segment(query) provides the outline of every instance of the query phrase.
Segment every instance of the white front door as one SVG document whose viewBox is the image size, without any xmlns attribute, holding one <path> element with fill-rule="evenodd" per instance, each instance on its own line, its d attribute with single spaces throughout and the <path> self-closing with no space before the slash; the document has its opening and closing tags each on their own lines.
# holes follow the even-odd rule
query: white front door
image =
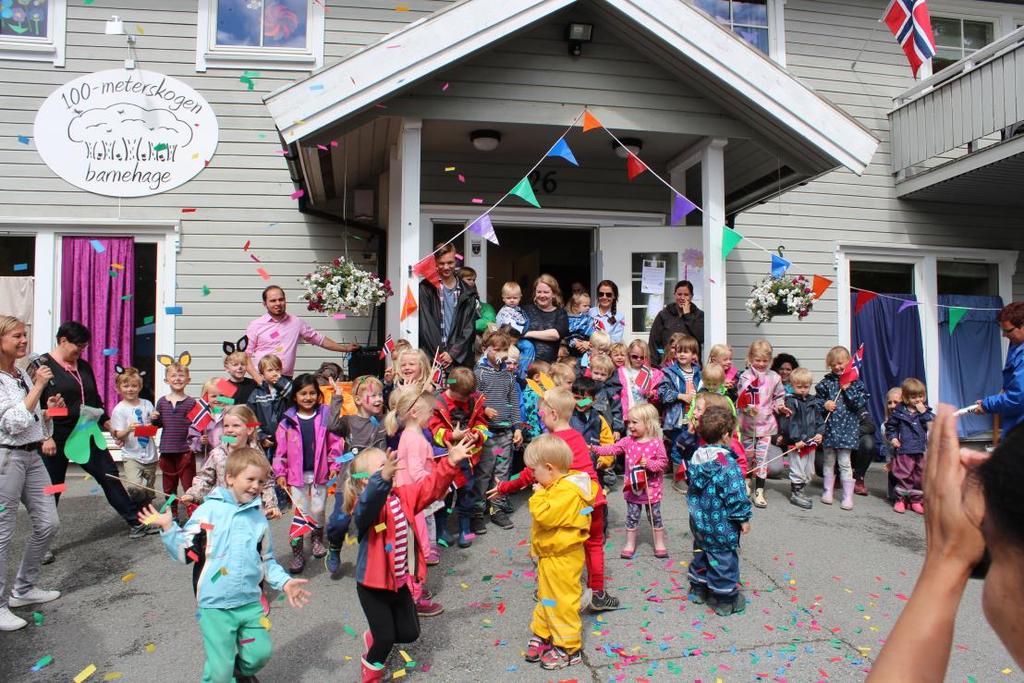
<svg viewBox="0 0 1024 683">
<path fill-rule="evenodd" d="M 626 328 L 623 340 L 642 339 L 646 341 L 654 317 L 672 297 L 675 283 L 681 280 L 690 280 L 694 289 L 694 302 L 703 309 L 704 272 L 701 232 L 699 227 L 663 227 L 611 227 L 598 229 L 598 250 L 600 257 L 600 279 L 610 279 L 618 285 L 619 293 L 618 311 L 624 315 Z M 660 293 L 650 293 L 651 275 L 664 282 Z M 643 287 L 643 276 L 646 265 L 648 276 L 648 287 Z"/>
</svg>

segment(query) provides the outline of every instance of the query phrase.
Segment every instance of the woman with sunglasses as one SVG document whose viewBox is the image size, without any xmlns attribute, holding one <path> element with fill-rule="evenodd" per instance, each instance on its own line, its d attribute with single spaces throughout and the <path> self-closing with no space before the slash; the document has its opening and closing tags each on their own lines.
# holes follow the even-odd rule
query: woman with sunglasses
<svg viewBox="0 0 1024 683">
<path fill-rule="evenodd" d="M 590 315 L 594 322 L 594 329 L 602 330 L 608 333 L 613 343 L 621 342 L 624 332 L 624 316 L 618 315 L 617 306 L 619 295 L 617 284 L 610 280 L 602 280 L 597 287 L 597 305 L 590 308 Z"/>
<path fill-rule="evenodd" d="M 1002 334 L 1009 342 L 1006 360 L 1002 373 L 1003 377 L 1002 392 L 977 401 L 977 412 L 1001 414 L 1002 433 L 1004 437 L 1017 425 L 1024 422 L 1024 302 L 1013 302 L 1002 308 L 997 317 Z"/>
<path fill-rule="evenodd" d="M 673 334 L 682 333 L 695 338 L 702 350 L 704 339 L 704 313 L 692 302 L 693 294 L 693 284 L 686 280 L 681 280 L 674 286 L 674 301 L 658 313 L 652 325 L 649 338 L 649 345 L 653 363 L 660 364 L 665 351 L 666 344 Z"/>
<path fill-rule="evenodd" d="M 43 391 L 52 378 L 50 368 L 42 367 L 36 369 L 34 381 L 14 363 L 27 355 L 28 339 L 24 323 L 14 316 L 0 316 L 0 631 L 13 631 L 24 627 L 28 622 L 11 612 L 10 608 L 50 602 L 60 597 L 60 591 L 43 590 L 36 587 L 43 558 L 60 523 L 53 496 L 43 491 L 51 483 L 40 457 L 41 444 L 52 434 L 52 422 L 42 409 L 44 401 L 47 408 L 59 408 L 65 404 L 58 394 L 42 400 Z M 21 565 L 9 600 L 4 599 L 7 552 L 16 527 L 19 502 L 25 503 L 31 522 L 31 533 L 27 539 Z"/>
<path fill-rule="evenodd" d="M 912 594 L 872 668 L 868 681 L 903 681 L 938 682 L 944 680 L 952 646 L 956 615 L 969 577 L 984 578 L 982 605 L 985 617 L 1019 667 L 1024 667 L 1024 599 L 1020 596 L 1024 570 L 1024 513 L 1019 502 L 1019 488 L 1024 472 L 1024 427 L 1013 429 L 992 454 L 960 448 L 952 408 L 942 404 L 932 426 L 925 461 L 925 524 L 927 545 L 924 562 Z"/>
</svg>

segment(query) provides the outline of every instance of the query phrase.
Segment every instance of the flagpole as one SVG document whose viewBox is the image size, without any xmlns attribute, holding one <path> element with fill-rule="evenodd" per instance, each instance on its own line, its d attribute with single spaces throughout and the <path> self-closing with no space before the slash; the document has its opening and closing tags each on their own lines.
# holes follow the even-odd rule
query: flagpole
<svg viewBox="0 0 1024 683">
<path fill-rule="evenodd" d="M 112 474 L 106 473 L 105 476 L 119 481 L 131 487 L 137 488 L 152 492 L 160 496 L 164 496 L 169 497 L 174 494 L 167 494 L 163 491 L 160 491 L 119 477 Z"/>
</svg>

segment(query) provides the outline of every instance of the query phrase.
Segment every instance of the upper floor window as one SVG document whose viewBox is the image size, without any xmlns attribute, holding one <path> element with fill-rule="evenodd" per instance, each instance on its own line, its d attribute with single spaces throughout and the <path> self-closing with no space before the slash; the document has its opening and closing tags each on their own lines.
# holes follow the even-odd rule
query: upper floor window
<svg viewBox="0 0 1024 683">
<path fill-rule="evenodd" d="M 238 68 L 259 67 L 298 70 L 309 70 L 323 66 L 324 14 L 323 4 L 314 0 L 200 0 L 197 48 L 197 70 L 204 71 L 208 66 Z"/>
<path fill-rule="evenodd" d="M 695 0 L 695 4 L 749 44 L 781 64 L 785 64 L 784 55 L 782 8 L 784 0 Z"/>
<path fill-rule="evenodd" d="M 994 40 L 995 22 L 949 17 L 931 16 L 931 21 L 937 49 L 937 53 L 933 61 L 932 72 L 937 72 L 978 50 Z"/>
<path fill-rule="evenodd" d="M 0 0 L 0 59 L 9 59 L 33 61 L 48 61 L 59 67 L 64 66 L 66 0 Z"/>
</svg>

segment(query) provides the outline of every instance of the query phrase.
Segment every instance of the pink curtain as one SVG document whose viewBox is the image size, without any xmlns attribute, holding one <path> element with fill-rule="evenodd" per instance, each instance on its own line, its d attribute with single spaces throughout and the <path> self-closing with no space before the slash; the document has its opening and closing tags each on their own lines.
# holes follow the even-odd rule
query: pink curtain
<svg viewBox="0 0 1024 683">
<path fill-rule="evenodd" d="M 134 239 L 130 237 L 63 237 L 62 248 L 61 290 L 62 294 L 61 322 L 75 320 L 86 326 L 91 332 L 91 342 L 84 355 L 94 371 L 98 387 L 109 413 L 119 400 L 114 384 L 116 363 L 126 367 L 132 364 L 134 322 Z"/>
</svg>

